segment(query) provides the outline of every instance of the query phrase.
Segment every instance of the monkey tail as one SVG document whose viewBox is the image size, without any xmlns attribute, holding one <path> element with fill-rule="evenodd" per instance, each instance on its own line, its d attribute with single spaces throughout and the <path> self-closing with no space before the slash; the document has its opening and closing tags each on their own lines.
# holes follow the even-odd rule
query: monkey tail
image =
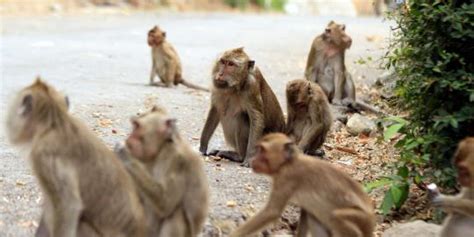
<svg viewBox="0 0 474 237">
<path fill-rule="evenodd" d="M 209 92 L 211 91 L 207 88 L 196 85 L 187 81 L 183 79 L 181 79 L 180 84 L 182 84 L 187 87 L 190 88 L 204 91 Z"/>
<path fill-rule="evenodd" d="M 356 100 L 353 104 L 354 109 L 358 110 L 362 110 L 367 111 L 374 113 L 378 115 L 385 115 L 385 113 L 384 113 L 378 109 L 372 106 L 361 101 Z"/>
</svg>

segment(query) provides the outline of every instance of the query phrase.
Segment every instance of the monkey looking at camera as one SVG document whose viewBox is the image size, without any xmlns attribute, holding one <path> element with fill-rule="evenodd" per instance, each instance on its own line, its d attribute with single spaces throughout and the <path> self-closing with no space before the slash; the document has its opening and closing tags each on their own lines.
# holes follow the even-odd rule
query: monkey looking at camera
<svg viewBox="0 0 474 237">
<path fill-rule="evenodd" d="M 134 179 L 137 186 L 145 201 L 145 205 L 153 214 L 153 220 L 157 221 L 158 230 L 152 236 L 172 237 L 189 236 L 196 236 L 200 233 L 207 215 L 208 205 L 208 185 L 201 157 L 182 139 L 175 125 L 176 120 L 168 116 L 162 108 L 154 107 L 151 112 L 132 119 L 133 131 L 125 142 L 129 153 L 123 148 L 118 150 L 119 156 Z"/>
<path fill-rule="evenodd" d="M 298 79 L 289 82 L 286 87 L 287 106 L 288 116 L 286 129 L 289 136 L 293 137 L 298 146 L 305 154 L 312 155 L 323 155 L 323 151 L 319 150 L 326 138 L 327 133 L 330 129 L 333 120 L 329 104 L 325 95 L 321 88 L 316 83 L 302 79 Z"/>
<path fill-rule="evenodd" d="M 206 91 L 210 91 L 208 89 L 191 83 L 182 78 L 182 69 L 181 62 L 177 53 L 173 46 L 166 40 L 166 32 L 162 31 L 158 26 L 154 26 L 148 33 L 148 36 L 147 40 L 148 44 L 152 49 L 151 53 L 152 55 L 152 67 L 150 77 L 150 85 L 153 85 L 163 87 L 170 87 L 174 85 L 182 84 L 190 88 Z M 159 76 L 160 82 L 154 82 L 155 76 Z"/>
<path fill-rule="evenodd" d="M 439 237 L 462 237 L 471 236 L 474 232 L 474 137 L 470 137 L 461 141 L 458 146 L 453 159 L 458 175 L 458 181 L 462 188 L 460 193 L 455 196 L 448 196 L 440 194 L 437 190 L 431 193 L 432 201 L 434 206 L 444 209 L 448 214 L 443 224 L 443 227 L 440 233 Z"/>
<path fill-rule="evenodd" d="M 10 107 L 6 121 L 8 137 L 12 144 L 26 146 L 29 151 L 29 156 L 34 174 L 38 180 L 44 197 L 44 204 L 40 224 L 37 230 L 36 237 L 112 236 L 144 236 L 145 231 L 143 210 L 131 177 L 112 152 L 85 126 L 68 112 L 69 100 L 38 78 L 33 84 L 23 89 L 17 94 Z"/>
<path fill-rule="evenodd" d="M 345 52 L 352 44 L 352 38 L 345 33 L 346 28 L 344 24 L 338 24 L 331 20 L 327 26 L 324 33 L 316 37 L 312 43 L 308 57 L 305 72 L 305 76 L 307 80 L 318 83 L 321 87 L 331 103 L 338 105 L 342 105 L 347 106 L 356 110 L 365 110 L 376 113 L 380 113 L 380 111 L 360 101 L 356 101 L 356 94 L 354 82 L 352 76 L 347 70 L 345 64 Z"/>
<path fill-rule="evenodd" d="M 220 156 L 234 161 L 241 162 L 246 166 L 248 165 L 248 158 L 253 154 L 256 142 L 263 135 L 272 132 L 284 132 L 285 122 L 281 108 L 275 95 L 256 66 L 254 61 L 245 53 L 243 48 L 236 48 L 224 52 L 215 63 L 212 72 L 213 88 L 211 92 L 211 106 L 201 135 L 200 146 L 200 152 L 207 155 L 208 144 L 211 137 L 220 122 L 221 123 L 226 141 L 236 151 L 215 151 L 208 154 Z"/>
<path fill-rule="evenodd" d="M 375 226 L 375 216 L 371 200 L 363 190 L 361 185 L 355 181 L 348 175 L 326 162 L 309 157 L 301 153 L 295 143 L 283 133 L 273 133 L 263 137 L 257 145 L 257 153 L 251 165 L 254 172 L 270 176 L 273 182 L 270 196 L 266 205 L 262 210 L 233 232 L 230 236 L 235 237 L 248 236 L 279 218 L 287 204 L 291 202 L 298 206 L 303 210 L 296 236 L 306 236 L 309 232 L 314 237 L 371 237 Z"/>
</svg>

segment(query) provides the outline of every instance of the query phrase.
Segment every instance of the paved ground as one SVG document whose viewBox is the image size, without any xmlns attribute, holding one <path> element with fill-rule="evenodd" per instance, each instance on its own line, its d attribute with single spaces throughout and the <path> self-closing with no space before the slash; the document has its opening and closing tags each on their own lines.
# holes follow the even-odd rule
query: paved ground
<svg viewBox="0 0 474 237">
<path fill-rule="evenodd" d="M 245 46 L 247 52 L 253 57 L 277 95 L 284 109 L 284 86 L 287 81 L 302 77 L 307 53 L 313 38 L 323 30 L 326 23 L 332 19 L 347 24 L 347 30 L 354 40 L 353 46 L 348 52 L 346 59 L 350 71 L 355 74 L 357 84 L 370 84 L 380 72 L 375 67 L 379 62 L 373 61 L 368 64 L 355 64 L 356 60 L 370 57 L 374 60 L 382 55 L 383 38 L 388 36 L 389 26 L 379 18 L 360 18 L 296 17 L 280 15 L 239 15 L 194 13 L 190 14 L 137 14 L 117 15 L 20 18 L 3 18 L 3 33 L 1 39 L 1 123 L 3 124 L 7 102 L 15 91 L 31 83 L 35 75 L 40 75 L 49 82 L 69 95 L 73 107 L 72 112 L 84 120 L 109 145 L 122 140 L 130 129 L 127 118 L 155 103 L 165 106 L 169 112 L 177 117 L 183 136 L 197 149 L 199 136 L 204 122 L 209 100 L 209 94 L 194 91 L 181 86 L 171 89 L 147 87 L 150 64 L 149 48 L 146 44 L 146 32 L 153 24 L 158 24 L 167 31 L 168 37 L 181 56 L 185 79 L 205 85 L 210 84 L 210 73 L 212 62 L 221 51 L 234 47 Z M 8 144 L 3 126 L 0 129 L 0 236 L 31 236 L 36 226 L 40 210 L 41 198 L 36 181 L 24 156 Z M 211 187 L 211 210 L 209 223 L 223 227 L 222 220 L 240 218 L 243 213 L 252 213 L 263 205 L 268 187 L 267 179 L 252 174 L 250 170 L 231 163 L 207 161 L 206 168 Z M 210 144 L 210 149 L 224 146 L 222 134 L 218 132 Z M 235 201 L 236 207 L 228 207 L 229 201 Z"/>
</svg>

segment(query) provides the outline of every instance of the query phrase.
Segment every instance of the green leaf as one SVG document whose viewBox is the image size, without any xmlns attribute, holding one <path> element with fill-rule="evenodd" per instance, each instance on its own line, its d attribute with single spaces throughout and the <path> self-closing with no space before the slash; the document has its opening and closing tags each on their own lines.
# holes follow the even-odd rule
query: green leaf
<svg viewBox="0 0 474 237">
<path fill-rule="evenodd" d="M 399 209 L 404 204 L 408 197 L 409 189 L 409 185 L 407 184 L 402 184 L 402 185 L 394 187 L 394 188 L 391 192 L 393 196 L 393 200 L 396 208 Z"/>
<path fill-rule="evenodd" d="M 394 124 L 388 127 L 384 132 L 384 140 L 387 141 L 394 137 L 395 133 L 396 135 L 400 129 L 404 127 L 404 124 L 400 123 L 396 124 Z"/>
<path fill-rule="evenodd" d="M 408 167 L 404 166 L 402 168 L 401 166 L 398 170 L 398 175 L 406 179 L 408 177 L 409 171 Z"/>
<path fill-rule="evenodd" d="M 394 205 L 394 204 L 391 192 L 389 189 L 385 194 L 383 201 L 380 208 L 381 208 L 383 215 L 385 215 L 389 214 L 391 209 Z"/>
<path fill-rule="evenodd" d="M 364 187 L 364 191 L 368 193 L 372 192 L 375 189 L 386 186 L 392 183 L 392 180 L 388 178 L 382 178 L 365 184 Z"/>
</svg>

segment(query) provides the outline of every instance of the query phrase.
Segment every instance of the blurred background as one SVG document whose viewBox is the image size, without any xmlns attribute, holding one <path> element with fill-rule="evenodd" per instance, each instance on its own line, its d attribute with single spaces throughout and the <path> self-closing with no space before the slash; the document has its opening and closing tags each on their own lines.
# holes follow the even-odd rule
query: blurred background
<svg viewBox="0 0 474 237">
<path fill-rule="evenodd" d="M 96 10 L 109 10 L 113 9 L 132 10 L 147 10 L 164 9 L 180 11 L 231 11 L 235 10 L 240 11 L 273 11 L 291 14 L 345 15 L 349 16 L 364 15 L 379 15 L 387 9 L 394 7 L 394 1 L 386 0 L 0 0 L 0 13 L 4 15 L 58 13 L 63 12 L 76 12 Z"/>
</svg>

